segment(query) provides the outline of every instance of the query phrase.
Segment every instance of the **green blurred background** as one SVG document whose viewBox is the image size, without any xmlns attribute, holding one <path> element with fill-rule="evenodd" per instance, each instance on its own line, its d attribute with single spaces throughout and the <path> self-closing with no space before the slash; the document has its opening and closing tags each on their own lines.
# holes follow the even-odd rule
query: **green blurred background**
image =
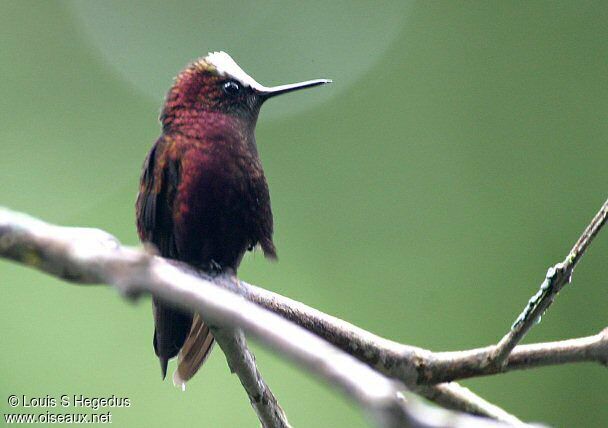
<svg viewBox="0 0 608 428">
<path fill-rule="evenodd" d="M 498 340 L 536 289 L 549 265 L 561 260 L 607 195 L 608 114 L 608 8 L 605 2 L 382 2 L 257 2 L 65 2 L 1 1 L 0 10 L 0 204 L 62 224 L 101 227 L 128 244 L 138 245 L 134 224 L 134 203 L 142 159 L 159 133 L 157 115 L 172 78 L 186 63 L 210 50 L 225 49 L 261 83 L 275 84 L 320 77 L 334 78 L 334 85 L 277 99 L 264 108 L 256 133 L 271 190 L 280 262 L 268 263 L 260 254 L 247 257 L 239 274 L 245 279 L 301 301 L 391 339 L 442 351 L 482 346 Z M 152 319 L 148 300 L 129 306 L 111 288 L 78 288 L 8 262 L 0 262 L 2 346 L 0 369 L 0 412 L 8 411 L 8 394 L 35 396 L 70 394 L 129 396 L 132 407 L 113 411 L 114 426 L 258 426 L 247 399 L 218 349 L 184 394 L 161 378 L 152 347 Z M 597 364 L 548 368 L 468 381 L 467 386 L 522 418 L 562 426 L 605 426 L 608 416 L 608 373 Z M 577 269 L 574 281 L 526 341 L 554 340 L 593 334 L 607 325 L 608 236 L 600 236 Z M 295 426 L 367 426 L 362 413 L 334 390 L 256 345 L 259 366 Z"/>
</svg>

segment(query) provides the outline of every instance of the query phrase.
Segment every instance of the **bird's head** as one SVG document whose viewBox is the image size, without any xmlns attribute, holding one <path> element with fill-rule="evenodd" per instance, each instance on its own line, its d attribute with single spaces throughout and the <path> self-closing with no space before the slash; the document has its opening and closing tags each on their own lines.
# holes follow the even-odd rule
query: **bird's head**
<svg viewBox="0 0 608 428">
<path fill-rule="evenodd" d="M 161 117 L 162 125 L 169 128 L 176 118 L 183 115 L 195 117 L 195 112 L 205 111 L 217 112 L 240 117 L 255 122 L 262 104 L 271 97 L 301 89 L 312 87 L 332 82 L 331 80 L 319 79 L 272 87 L 263 86 L 242 70 L 238 65 L 227 53 L 222 51 L 211 53 L 187 66 L 176 78 L 174 84 L 167 97 Z"/>
</svg>

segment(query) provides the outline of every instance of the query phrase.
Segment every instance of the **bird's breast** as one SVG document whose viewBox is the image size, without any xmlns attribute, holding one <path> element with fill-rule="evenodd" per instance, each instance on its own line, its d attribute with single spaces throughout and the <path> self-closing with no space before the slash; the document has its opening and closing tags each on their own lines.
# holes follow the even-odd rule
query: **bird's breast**
<svg viewBox="0 0 608 428">
<path fill-rule="evenodd" d="M 193 263 L 214 263 L 236 269 L 241 257 L 254 239 L 253 224 L 256 213 L 255 183 L 263 174 L 257 155 L 251 155 L 241 150 L 209 144 L 210 145 L 194 145 L 182 155 L 180 181 L 177 190 L 174 218 L 178 249 Z"/>
</svg>

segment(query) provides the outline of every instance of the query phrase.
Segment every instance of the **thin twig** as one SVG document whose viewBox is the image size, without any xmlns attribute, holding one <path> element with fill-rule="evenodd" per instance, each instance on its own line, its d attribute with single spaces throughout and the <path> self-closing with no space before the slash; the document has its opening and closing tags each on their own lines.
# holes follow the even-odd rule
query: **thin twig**
<svg viewBox="0 0 608 428">
<path fill-rule="evenodd" d="M 463 419 L 454 418 L 454 414 L 446 410 L 440 408 L 427 406 L 422 406 L 419 400 L 411 401 L 409 407 L 415 409 L 414 415 L 415 421 L 415 426 L 427 428 L 470 428 L 493 427 L 501 427 L 505 425 L 501 422 L 482 418 L 477 418 L 461 413 Z M 535 424 L 528 424 L 527 427 L 536 427 L 541 428 L 545 425 Z M 513 424 L 516 426 L 522 426 L 522 424 Z"/>
<path fill-rule="evenodd" d="M 244 389 L 248 396 L 251 404 L 264 428 L 290 428 L 285 414 L 272 392 L 263 379 L 255 363 L 255 358 L 248 348 L 244 334 L 240 329 L 221 328 L 212 326 L 211 329 L 216 341 L 225 354 L 230 370 L 238 376 Z"/>
<path fill-rule="evenodd" d="M 544 313 L 552 303 L 562 288 L 571 281 L 574 268 L 584 254 L 594 238 L 605 224 L 608 218 L 608 201 L 607 199 L 579 238 L 563 262 L 557 264 L 549 269 L 545 279 L 542 283 L 538 292 L 532 297 L 507 334 L 497 344 L 487 360 L 487 364 L 495 366 L 501 366 L 505 364 L 510 353 L 524 337 L 534 324 L 538 323 Z"/>
<path fill-rule="evenodd" d="M 510 425 L 517 426 L 524 425 L 521 420 L 497 406 L 489 402 L 466 388 L 455 382 L 432 385 L 419 385 L 413 390 L 418 394 L 438 404 L 443 408 L 461 411 L 469 414 L 487 417 Z"/>
</svg>

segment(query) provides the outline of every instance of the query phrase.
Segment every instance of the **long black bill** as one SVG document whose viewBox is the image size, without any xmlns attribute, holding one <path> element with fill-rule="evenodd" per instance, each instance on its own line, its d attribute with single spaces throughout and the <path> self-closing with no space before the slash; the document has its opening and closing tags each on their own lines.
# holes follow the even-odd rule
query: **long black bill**
<svg viewBox="0 0 608 428">
<path fill-rule="evenodd" d="M 326 79 L 317 79 L 313 80 L 291 84 L 282 85 L 269 88 L 265 87 L 259 90 L 260 94 L 266 99 L 282 94 L 295 91 L 302 89 L 309 88 L 330 83 L 332 83 L 332 80 Z"/>
</svg>

